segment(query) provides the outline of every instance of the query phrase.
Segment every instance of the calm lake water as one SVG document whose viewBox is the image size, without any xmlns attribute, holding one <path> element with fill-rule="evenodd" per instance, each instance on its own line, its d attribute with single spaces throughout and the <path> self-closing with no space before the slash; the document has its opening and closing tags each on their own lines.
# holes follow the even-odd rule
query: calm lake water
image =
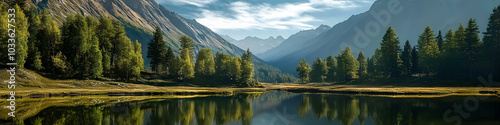
<svg viewBox="0 0 500 125">
<path fill-rule="evenodd" d="M 24 124 L 63 124 L 67 125 L 80 124 L 90 125 L 94 124 L 115 125 L 173 125 L 177 124 L 184 125 L 201 124 L 199 125 L 222 124 L 237 125 L 241 124 L 270 125 L 317 125 L 321 124 L 346 125 L 429 125 L 456 124 L 459 119 L 463 125 L 500 125 L 500 96 L 481 96 L 479 103 L 474 103 L 475 96 L 457 96 L 434 98 L 397 98 L 324 94 L 301 94 L 275 91 L 261 94 L 236 94 L 232 96 L 223 96 L 171 99 L 157 99 L 108 104 L 102 104 L 87 106 L 73 106 L 49 107 L 24 120 Z M 466 103 L 468 109 L 464 109 L 464 99 Z M 445 117 L 447 110 L 453 111 Z M 460 109 L 455 111 L 454 105 Z"/>
</svg>

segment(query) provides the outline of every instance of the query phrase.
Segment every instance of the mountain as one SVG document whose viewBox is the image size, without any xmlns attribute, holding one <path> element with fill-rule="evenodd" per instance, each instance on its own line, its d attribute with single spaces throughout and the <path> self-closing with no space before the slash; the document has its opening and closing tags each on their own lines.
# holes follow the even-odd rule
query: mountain
<svg viewBox="0 0 500 125">
<path fill-rule="evenodd" d="M 232 42 L 232 43 L 244 50 L 248 49 L 255 54 L 260 54 L 277 46 L 282 42 L 285 40 L 282 36 L 277 36 L 276 38 L 272 37 L 272 36 L 266 39 L 263 39 L 261 38 L 249 36 L 241 40 L 235 41 Z M 231 39 L 233 38 L 229 38 L 227 39 Z"/>
<path fill-rule="evenodd" d="M 222 37 L 227 41 L 231 43 L 234 43 L 238 41 L 238 40 L 235 39 L 227 35 L 221 35 L 221 37 Z"/>
<path fill-rule="evenodd" d="M 180 44 L 179 40 L 182 35 L 186 35 L 192 38 L 194 43 L 195 53 L 201 48 L 211 48 L 213 52 L 220 52 L 227 53 L 233 56 L 239 56 L 245 51 L 228 42 L 222 37 L 205 26 L 192 19 L 187 19 L 159 4 L 154 0 L 32 0 L 30 4 L 36 5 L 39 9 L 43 8 L 47 9 L 56 22 L 60 24 L 64 21 L 67 15 L 76 14 L 81 14 L 85 16 L 90 16 L 97 18 L 102 15 L 119 20 L 124 24 L 127 35 L 132 41 L 138 40 L 142 45 L 143 57 L 145 60 L 145 65 L 149 70 L 149 65 L 150 59 L 147 58 L 147 44 L 152 39 L 151 34 L 155 27 L 160 27 L 166 38 L 167 46 L 172 47 L 175 53 L 179 53 Z M 268 69 L 273 69 L 274 73 L 278 73 L 279 70 L 265 63 L 260 58 L 255 58 L 256 75 L 260 73 L 258 67 L 265 67 Z"/>
<path fill-rule="evenodd" d="M 456 30 L 461 23 L 465 26 L 470 18 L 476 19 L 480 32 L 484 32 L 487 26 L 488 17 L 492 12 L 493 8 L 499 5 L 500 1 L 496 0 L 482 0 L 478 1 L 468 0 L 444 0 L 436 1 L 430 0 L 426 1 L 416 0 L 401 0 L 396 2 L 389 0 L 376 0 L 367 12 L 352 16 L 348 19 L 342 22 L 337 24 L 327 31 L 322 33 L 310 40 L 302 41 L 301 49 L 279 49 L 283 52 L 278 54 L 265 52 L 269 57 L 262 56 L 263 59 L 271 61 L 270 63 L 286 72 L 295 73 L 295 69 L 301 59 L 305 59 L 310 63 L 317 57 L 325 58 L 330 55 L 336 56 L 339 52 L 347 47 L 351 47 L 354 56 L 360 51 L 363 51 L 367 57 L 374 54 L 375 49 L 379 47 L 382 40 L 382 36 L 390 25 L 395 31 L 400 41 L 400 46 L 403 46 L 404 41 L 409 40 L 412 45 L 416 45 L 419 35 L 424 31 L 425 27 L 430 26 L 436 34 L 441 30 L 443 35 L 450 29 Z M 290 43 L 285 41 L 282 44 Z"/>
<path fill-rule="evenodd" d="M 286 53 L 292 50 L 297 50 L 302 49 L 303 45 L 307 43 L 304 43 L 314 38 L 320 34 L 330 29 L 331 27 L 327 25 L 321 25 L 315 29 L 305 30 L 299 32 L 292 35 L 291 36 L 276 47 L 267 51 L 263 53 L 257 54 L 257 56 L 265 60 L 266 61 L 275 61 L 275 59 L 278 59 L 282 57 L 287 54 L 289 53 Z"/>
</svg>

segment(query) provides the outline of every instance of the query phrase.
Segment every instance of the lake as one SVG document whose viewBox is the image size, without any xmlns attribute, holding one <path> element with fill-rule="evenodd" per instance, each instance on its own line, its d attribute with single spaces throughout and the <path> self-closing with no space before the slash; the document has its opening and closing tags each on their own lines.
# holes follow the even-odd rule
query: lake
<svg viewBox="0 0 500 125">
<path fill-rule="evenodd" d="M 81 124 L 90 125 L 94 124 L 113 125 L 173 125 L 177 124 L 184 125 L 201 124 L 199 125 L 222 124 L 237 125 L 241 124 L 270 125 L 317 125 L 321 124 L 346 125 L 436 125 L 448 124 L 455 125 L 459 120 L 461 124 L 484 125 L 500 125 L 500 96 L 453 96 L 430 98 L 399 98 L 368 96 L 322 94 L 303 94 L 279 91 L 272 91 L 264 93 L 238 93 L 231 96 L 216 96 L 185 98 L 156 98 L 132 100 L 124 102 L 119 99 L 110 100 L 94 97 L 69 101 L 53 106 L 40 106 L 60 103 L 49 99 L 39 99 L 35 101 L 24 101 L 30 104 L 18 104 L 33 108 L 23 112 L 27 114 L 32 111 L 31 115 L 27 115 L 22 119 L 15 122 L 21 124 L 61 124 L 68 125 Z M 58 100 L 69 100 L 76 97 L 65 97 Z M 9 124 L 13 121 L 4 120 L 0 121 Z M 47 100 L 51 103 L 43 103 Z"/>
</svg>

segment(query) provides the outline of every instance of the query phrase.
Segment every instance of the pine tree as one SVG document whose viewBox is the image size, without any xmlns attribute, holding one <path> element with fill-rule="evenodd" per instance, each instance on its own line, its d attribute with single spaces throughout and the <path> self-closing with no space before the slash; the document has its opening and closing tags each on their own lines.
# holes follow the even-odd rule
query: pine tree
<svg viewBox="0 0 500 125">
<path fill-rule="evenodd" d="M 398 37 L 397 37 L 395 32 L 392 28 L 390 26 L 383 37 L 381 45 L 381 63 L 380 63 L 383 70 L 382 72 L 391 77 L 396 77 L 400 75 L 401 73 L 400 69 L 402 61 L 401 60 L 399 56 L 399 54 L 400 50 Z"/>
<path fill-rule="evenodd" d="M 299 72 L 299 76 L 301 80 L 302 83 L 306 83 L 309 82 L 310 77 L 309 76 L 311 69 L 309 65 L 305 60 L 304 58 L 299 64 L 296 70 Z"/>
<path fill-rule="evenodd" d="M 136 42 L 134 44 L 134 60 L 132 61 L 133 65 L 131 76 L 137 79 L 140 78 L 140 71 L 143 70 L 144 70 L 144 61 L 142 55 L 142 46 L 136 39 Z"/>
<path fill-rule="evenodd" d="M 418 53 L 420 52 L 418 52 L 416 47 L 414 46 L 411 53 L 412 57 L 411 59 L 412 65 L 411 72 L 414 73 L 418 73 L 420 72 L 419 63 L 419 57 Z"/>
<path fill-rule="evenodd" d="M 374 72 L 376 76 L 379 75 L 383 74 L 382 71 L 383 71 L 382 64 L 383 66 L 382 61 L 382 53 L 380 48 L 377 48 L 375 51 L 374 56 L 373 54 L 372 58 L 374 65 L 373 70 L 374 68 Z"/>
<path fill-rule="evenodd" d="M 440 52 L 444 51 L 443 50 L 443 42 L 444 42 L 441 32 L 441 30 L 439 30 L 438 35 L 436 38 L 437 44 Z"/>
<path fill-rule="evenodd" d="M 114 39 L 115 35 L 115 31 L 114 26 L 112 20 L 107 17 L 103 16 L 100 16 L 99 20 L 100 24 L 97 27 L 97 36 L 99 40 L 99 47 L 102 52 L 102 60 L 103 70 L 104 74 L 109 75 L 112 73 L 111 68 L 112 47 L 112 42 L 110 42 Z"/>
<path fill-rule="evenodd" d="M 322 59 L 318 57 L 316 61 L 313 62 L 311 73 L 311 82 L 326 82 L 324 81 L 328 72 L 328 68 L 326 64 Z"/>
<path fill-rule="evenodd" d="M 193 41 L 189 36 L 185 35 L 184 35 L 180 38 L 181 48 L 182 49 L 189 49 L 190 52 L 189 55 L 191 58 L 190 60 L 193 64 L 194 62 L 194 56 L 195 58 L 194 52 Z"/>
<path fill-rule="evenodd" d="M 166 43 L 163 39 L 163 35 L 161 29 L 158 27 L 156 27 L 156 29 L 154 33 L 153 38 L 149 44 L 148 45 L 148 50 L 147 57 L 151 59 L 150 64 L 153 71 L 157 72 L 157 73 L 161 71 L 161 65 L 164 60 L 166 51 Z"/>
<path fill-rule="evenodd" d="M 242 55 L 241 68 L 241 79 L 242 83 L 250 83 L 254 75 L 254 68 L 253 63 L 252 54 L 248 48 L 247 51 Z"/>
<path fill-rule="evenodd" d="M 328 69 L 328 72 L 326 76 L 326 81 L 329 82 L 334 82 L 335 80 L 335 74 L 337 67 L 337 62 L 333 56 L 328 56 L 326 60 L 327 65 Z"/>
<path fill-rule="evenodd" d="M 59 45 L 61 44 L 60 37 L 60 32 L 56 22 L 52 20 L 51 15 L 49 15 L 47 10 L 43 10 L 41 11 L 40 20 L 40 24 L 38 28 L 39 28 L 35 35 L 37 36 L 38 44 L 38 49 L 40 50 L 42 58 L 42 64 L 44 64 L 44 67 L 49 67 L 52 65 L 51 58 L 53 56 L 55 56 L 58 51 Z M 53 69 L 48 69 L 51 70 Z"/>
<path fill-rule="evenodd" d="M 488 26 L 485 33 L 484 34 L 484 39 L 483 37 L 484 42 L 484 46 L 486 55 L 484 56 L 488 56 L 490 63 L 490 68 L 494 81 L 498 81 L 499 78 L 500 80 L 500 66 L 496 65 L 500 62 L 500 4 L 499 6 L 493 9 L 493 13 L 490 15 L 489 19 Z"/>
<path fill-rule="evenodd" d="M 167 75 L 169 75 L 173 73 L 174 72 L 176 71 L 172 70 L 173 68 L 174 70 L 174 64 L 175 56 L 171 47 L 168 47 L 168 48 L 165 55 L 165 61 L 163 61 L 163 66 L 167 72 Z"/>
<path fill-rule="evenodd" d="M 357 75 L 359 68 L 358 62 L 357 61 L 351 53 L 351 50 L 348 46 L 345 50 L 340 53 L 337 57 L 338 62 L 337 77 L 339 77 L 339 80 L 344 81 L 348 81 L 359 78 L 358 77 L 358 75 Z"/>
<path fill-rule="evenodd" d="M 89 71 L 85 71 L 84 76 L 85 78 L 89 78 L 96 79 L 101 77 L 103 71 L 102 66 L 102 53 L 99 48 L 99 42 L 97 36 L 95 32 L 98 24 L 98 21 L 93 18 L 94 17 L 88 16 L 86 17 L 87 27 L 87 41 L 86 45 L 89 47 L 85 48 L 89 50 L 85 53 L 86 62 L 85 66 L 88 66 L 87 69 Z"/>
<path fill-rule="evenodd" d="M 62 53 L 66 56 L 69 63 L 73 72 L 73 74 L 77 75 L 81 78 L 83 78 L 85 74 L 84 73 L 89 68 L 85 66 L 88 62 L 85 58 L 86 52 L 88 51 L 88 47 L 87 43 L 89 37 L 87 35 L 87 23 L 82 15 L 76 14 L 78 15 L 69 15 L 66 20 L 63 24 L 62 29 L 62 40 L 63 42 Z"/>
<path fill-rule="evenodd" d="M 444 47 L 443 45 L 444 50 L 442 55 L 442 59 L 441 64 L 443 65 L 439 67 L 442 68 L 438 71 L 440 71 L 439 75 L 442 77 L 447 78 L 455 78 L 460 73 L 461 67 L 462 67 L 460 62 L 462 62 L 460 51 L 460 47 L 455 39 L 456 38 L 453 30 L 450 29 L 446 34 L 445 37 Z"/>
<path fill-rule="evenodd" d="M 367 58 L 367 73 L 370 75 L 374 73 L 375 71 L 375 66 L 374 59 L 372 58 Z"/>
<path fill-rule="evenodd" d="M 241 58 L 239 57 L 233 57 L 232 59 L 231 57 L 227 64 L 226 62 L 226 67 L 228 68 L 227 71 L 228 71 L 227 73 L 229 76 L 230 81 L 234 83 L 237 83 L 235 82 L 240 81 L 241 77 Z"/>
<path fill-rule="evenodd" d="M 359 63 L 359 67 L 358 74 L 361 78 L 362 77 L 366 76 L 368 72 L 367 71 L 367 63 L 368 63 L 366 59 L 365 58 L 364 54 L 361 50 L 360 53 L 359 52 L 357 60 Z"/>
<path fill-rule="evenodd" d="M 478 26 L 475 20 L 471 18 L 468 23 L 465 34 L 465 46 L 463 46 L 464 53 L 466 56 L 466 63 L 468 67 L 469 73 L 469 75 L 472 79 L 473 72 L 475 68 L 474 68 L 477 62 L 477 57 L 479 53 L 479 50 L 478 50 L 482 43 L 479 37 L 478 32 L 479 34 L 478 27 Z"/>
<path fill-rule="evenodd" d="M 403 74 L 411 74 L 412 72 L 411 70 L 413 65 L 412 64 L 412 48 L 408 40 L 405 43 L 403 51 L 401 55 L 402 63 L 403 61 L 402 65 L 402 68 Z"/>
<path fill-rule="evenodd" d="M 419 41 L 418 39 L 419 54 L 418 52 L 419 59 L 419 63 L 421 67 L 424 71 L 430 75 L 430 73 L 434 73 L 437 69 L 437 65 L 436 61 L 439 53 L 439 49 L 433 32 L 429 26 L 428 26 L 420 36 Z"/>
<path fill-rule="evenodd" d="M 217 52 L 215 58 L 215 64 L 216 76 L 223 81 L 229 82 L 227 81 L 229 80 L 228 69 L 227 64 L 230 62 L 231 58 L 230 56 L 221 52 Z"/>
</svg>

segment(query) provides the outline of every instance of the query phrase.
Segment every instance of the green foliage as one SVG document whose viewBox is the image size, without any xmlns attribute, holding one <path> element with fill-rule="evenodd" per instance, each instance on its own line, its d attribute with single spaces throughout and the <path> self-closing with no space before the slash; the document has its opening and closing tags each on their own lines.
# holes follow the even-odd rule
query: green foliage
<svg viewBox="0 0 500 125">
<path fill-rule="evenodd" d="M 241 69 L 241 82 L 244 83 L 250 83 L 252 80 L 254 76 L 254 68 L 253 63 L 252 54 L 248 48 L 246 52 L 242 54 Z"/>
<path fill-rule="evenodd" d="M 441 35 L 441 30 L 439 30 L 438 35 L 436 38 L 436 41 L 440 52 L 444 51 L 443 50 L 443 44 L 444 40 L 442 34 Z"/>
<path fill-rule="evenodd" d="M 166 70 L 168 76 L 169 75 L 171 74 L 175 71 L 179 71 L 177 70 L 172 70 L 175 69 L 175 56 L 171 47 L 168 47 L 168 48 L 165 55 L 165 61 L 163 61 L 163 66 Z"/>
<path fill-rule="evenodd" d="M 401 54 L 402 64 L 402 70 L 403 74 L 404 74 L 408 75 L 412 73 L 412 65 L 413 67 L 412 58 L 413 58 L 412 55 L 412 47 L 409 42 L 408 39 L 405 43 L 404 48 Z"/>
<path fill-rule="evenodd" d="M 17 64 L 17 66 L 23 68 L 27 58 L 28 54 L 28 36 L 30 35 L 28 31 L 28 25 L 27 20 L 28 20 L 25 16 L 25 15 L 21 9 L 18 5 L 15 5 L 14 8 L 16 10 L 15 13 L 15 22 L 11 22 L 15 24 L 15 38 L 16 56 L 15 61 Z M 2 18 L 5 20 L 8 18 Z"/>
<path fill-rule="evenodd" d="M 331 82 L 335 81 L 335 74 L 337 67 L 338 63 L 337 65 L 337 62 L 333 56 L 328 56 L 326 60 L 325 60 L 327 64 L 328 70 L 328 72 L 326 76 L 326 80 L 327 82 Z"/>
<path fill-rule="evenodd" d="M 325 82 L 325 79 L 328 72 L 328 68 L 326 64 L 322 59 L 318 57 L 316 61 L 313 62 L 311 73 L 311 82 Z"/>
<path fill-rule="evenodd" d="M 180 59 L 181 65 L 181 69 L 179 70 L 181 78 L 182 79 L 189 79 L 194 77 L 194 67 L 192 61 L 191 63 L 191 58 L 189 54 L 190 53 L 189 49 L 183 49 L 181 53 Z"/>
<path fill-rule="evenodd" d="M 358 75 L 357 75 L 359 68 L 359 64 L 352 54 L 351 55 L 351 50 L 348 46 L 346 49 L 339 54 L 336 58 L 337 58 L 338 66 L 337 72 L 336 74 L 340 82 L 341 81 L 348 81 L 353 80 L 358 78 Z"/>
<path fill-rule="evenodd" d="M 102 15 L 99 19 L 99 24 L 97 27 L 97 31 L 95 31 L 99 33 L 96 34 L 99 40 L 99 47 L 102 52 L 103 61 L 102 59 L 103 72 L 108 75 L 112 74 L 111 67 L 111 61 L 113 46 L 111 45 L 113 45 L 111 41 L 114 39 L 115 35 L 115 31 L 113 23 L 113 21 L 107 17 L 103 16 Z"/>
<path fill-rule="evenodd" d="M 419 63 L 419 57 L 417 48 L 414 46 L 411 53 L 412 57 L 411 59 L 412 65 L 411 72 L 414 73 L 418 73 L 420 72 Z"/>
<path fill-rule="evenodd" d="M 418 54 L 419 58 L 419 62 L 421 69 L 425 71 L 429 75 L 436 72 L 438 64 L 436 62 L 439 53 L 439 49 L 433 32 L 429 26 L 428 26 L 420 36 L 418 42 L 419 53 Z"/>
<path fill-rule="evenodd" d="M 399 56 L 399 54 L 400 50 L 398 36 L 397 38 L 395 31 L 390 26 L 383 37 L 381 45 L 381 58 L 380 58 L 382 70 L 381 72 L 385 75 L 389 75 L 389 77 L 396 77 L 400 75 L 401 73 L 400 67 L 402 62 Z"/>
<path fill-rule="evenodd" d="M 493 9 L 493 13 L 490 15 L 489 19 L 488 26 L 485 33 L 484 34 L 484 39 L 483 37 L 484 44 L 483 44 L 485 52 L 484 51 L 486 57 L 491 59 L 489 60 L 490 66 L 490 71 L 493 75 L 494 78 L 497 82 L 499 78 L 500 80 L 500 66 L 496 65 L 500 62 L 500 4 L 499 6 Z"/>
<path fill-rule="evenodd" d="M 65 77 L 68 77 L 70 72 L 71 72 L 70 65 L 67 61 L 66 56 L 63 55 L 62 52 L 58 52 L 56 55 L 56 56 L 51 57 L 53 64 L 53 68 L 55 73 L 60 74 L 61 74 Z"/>
<path fill-rule="evenodd" d="M 151 59 L 151 60 L 150 64 L 153 71 L 158 72 L 162 71 L 161 65 L 164 60 L 166 51 L 166 43 L 163 39 L 163 35 L 161 29 L 158 27 L 156 27 L 156 29 L 154 33 L 153 38 L 149 44 L 148 42 L 148 48 L 147 57 Z"/>
<path fill-rule="evenodd" d="M 361 51 L 358 55 L 357 61 L 359 62 L 359 66 L 358 75 L 361 77 L 363 77 L 367 75 L 367 63 L 368 63 L 366 58 L 365 57 L 363 52 Z"/>
<path fill-rule="evenodd" d="M 193 41 L 189 36 L 185 35 L 183 35 L 180 39 L 181 47 L 182 51 L 184 49 L 189 49 L 189 52 L 190 60 L 193 64 L 194 62 L 194 56 L 195 58 L 194 51 L 193 42 L 191 41 Z"/>
<path fill-rule="evenodd" d="M 466 62 L 469 72 L 470 77 L 472 78 L 473 73 L 477 64 L 478 57 L 479 53 L 479 47 L 480 47 L 482 43 L 479 37 L 478 25 L 477 24 L 475 20 L 471 18 L 468 23 L 465 33 L 465 46 L 463 46 L 463 51 L 466 57 Z"/>
<path fill-rule="evenodd" d="M 309 82 L 310 78 L 309 73 L 310 75 L 311 69 L 309 65 L 305 60 L 304 58 L 299 64 L 296 70 L 299 72 L 299 76 L 301 80 L 302 83 L 306 83 Z"/>
<path fill-rule="evenodd" d="M 199 52 L 196 59 L 195 70 L 195 75 L 198 77 L 203 77 L 207 78 L 215 74 L 215 62 L 212 55 L 213 55 L 211 49 L 207 48 L 204 48 L 199 51 Z"/>
</svg>

